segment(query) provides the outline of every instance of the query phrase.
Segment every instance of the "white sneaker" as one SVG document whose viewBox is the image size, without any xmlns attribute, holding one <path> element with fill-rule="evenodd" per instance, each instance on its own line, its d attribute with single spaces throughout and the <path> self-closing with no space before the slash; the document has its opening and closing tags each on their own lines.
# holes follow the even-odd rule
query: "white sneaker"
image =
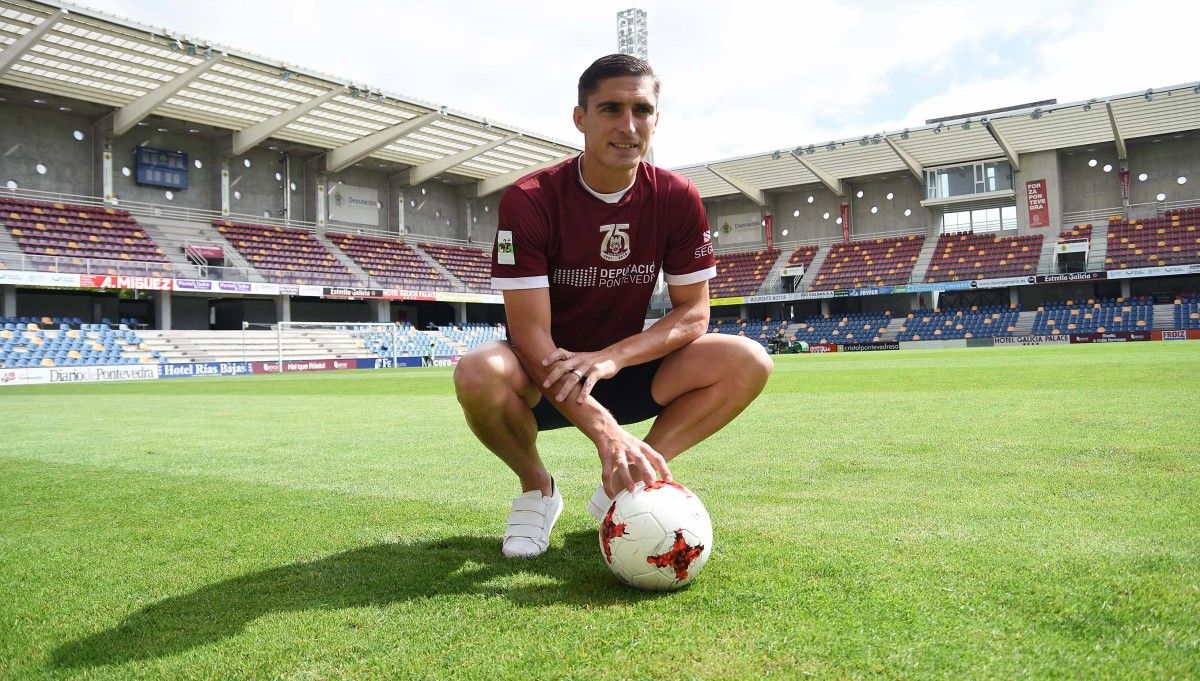
<svg viewBox="0 0 1200 681">
<path fill-rule="evenodd" d="M 601 483 L 596 489 L 591 499 L 587 505 L 587 511 L 598 523 L 602 523 L 612 504 L 613 500 L 607 495 Z"/>
<path fill-rule="evenodd" d="M 502 546 L 502 553 L 509 558 L 530 558 L 540 555 L 548 549 L 550 534 L 563 508 L 563 502 L 556 484 L 552 478 L 552 496 L 543 496 L 540 490 L 534 490 L 518 496 L 512 503 L 512 510 L 507 519 L 507 525 Z"/>
</svg>

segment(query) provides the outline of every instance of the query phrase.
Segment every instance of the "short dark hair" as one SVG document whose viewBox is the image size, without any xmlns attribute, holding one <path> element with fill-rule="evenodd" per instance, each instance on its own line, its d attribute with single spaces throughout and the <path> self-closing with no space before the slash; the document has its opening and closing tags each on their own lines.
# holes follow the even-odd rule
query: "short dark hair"
<svg viewBox="0 0 1200 681">
<path fill-rule="evenodd" d="M 586 110 L 588 97 L 598 90 L 600 81 L 610 78 L 619 77 L 647 77 L 652 79 L 655 98 L 659 97 L 660 82 L 650 65 L 646 62 L 632 55 L 618 53 L 607 55 L 596 60 L 581 74 L 578 84 L 578 105 Z"/>
</svg>

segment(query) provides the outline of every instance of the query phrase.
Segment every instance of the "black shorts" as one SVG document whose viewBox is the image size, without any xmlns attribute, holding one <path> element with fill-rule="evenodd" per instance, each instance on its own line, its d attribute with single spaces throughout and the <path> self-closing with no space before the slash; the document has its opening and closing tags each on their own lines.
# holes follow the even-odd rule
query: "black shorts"
<svg viewBox="0 0 1200 681">
<path fill-rule="evenodd" d="M 663 360 L 660 358 L 649 362 L 624 368 L 611 378 L 599 381 L 592 389 L 591 394 L 596 400 L 612 413 L 618 422 L 623 425 L 643 421 L 657 416 L 663 408 L 653 400 L 651 388 L 653 380 Z M 539 432 L 573 425 L 545 396 L 532 408 Z"/>
</svg>

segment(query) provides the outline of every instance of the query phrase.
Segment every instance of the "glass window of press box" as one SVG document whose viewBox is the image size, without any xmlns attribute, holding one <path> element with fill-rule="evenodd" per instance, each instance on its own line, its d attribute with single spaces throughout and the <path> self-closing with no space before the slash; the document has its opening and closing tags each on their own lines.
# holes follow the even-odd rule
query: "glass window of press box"
<svg viewBox="0 0 1200 681">
<path fill-rule="evenodd" d="M 994 207 L 967 209 L 945 212 L 941 217 L 941 233 L 946 234 L 990 232 L 1017 229 L 1016 214 L 1015 206 Z"/>
<path fill-rule="evenodd" d="M 992 160 L 957 166 L 926 170 L 927 199 L 943 199 L 952 197 L 973 195 L 1013 189 L 1013 182 L 1010 164 L 1005 160 Z"/>
</svg>

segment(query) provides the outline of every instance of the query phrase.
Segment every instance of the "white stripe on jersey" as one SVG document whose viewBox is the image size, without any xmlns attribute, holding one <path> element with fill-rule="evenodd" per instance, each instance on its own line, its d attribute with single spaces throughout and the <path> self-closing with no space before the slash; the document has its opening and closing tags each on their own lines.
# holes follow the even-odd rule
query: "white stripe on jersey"
<svg viewBox="0 0 1200 681">
<path fill-rule="evenodd" d="M 501 278 L 493 277 L 491 280 L 491 285 L 494 290 L 517 290 L 522 289 L 545 288 L 549 288 L 549 281 L 547 276 L 542 276 L 507 278 Z"/>
<path fill-rule="evenodd" d="M 671 285 L 679 286 L 693 284 L 708 280 L 716 276 L 716 267 L 715 266 L 695 272 L 675 275 L 664 272 L 666 284 Z"/>
</svg>

